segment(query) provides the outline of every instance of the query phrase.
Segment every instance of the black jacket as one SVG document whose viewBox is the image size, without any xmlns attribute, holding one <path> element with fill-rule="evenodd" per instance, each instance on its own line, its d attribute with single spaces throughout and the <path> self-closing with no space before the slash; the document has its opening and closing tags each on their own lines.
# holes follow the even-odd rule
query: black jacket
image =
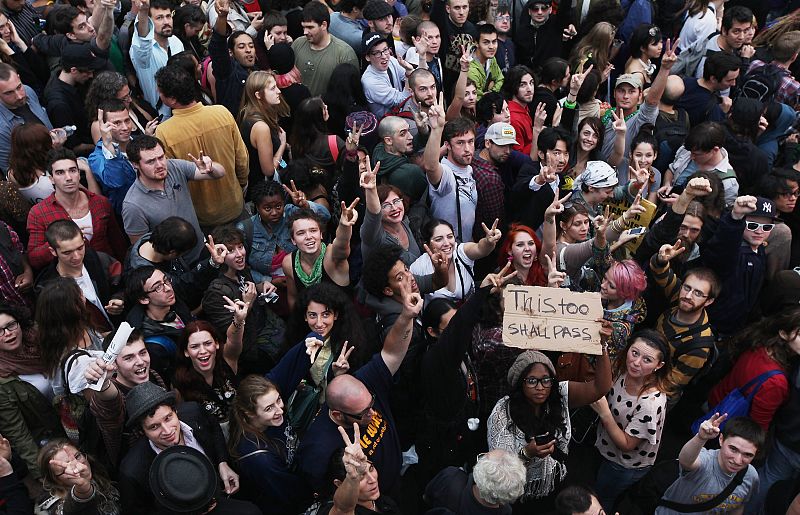
<svg viewBox="0 0 800 515">
<path fill-rule="evenodd" d="M 120 467 L 119 482 L 123 514 L 145 514 L 157 511 L 154 497 L 149 485 L 149 473 L 150 467 L 156 457 L 148 439 L 143 437 L 130 450 L 123 459 Z M 178 405 L 177 411 L 180 421 L 190 426 L 194 437 L 216 469 L 220 463 L 229 461 L 229 456 L 226 448 L 224 436 L 218 422 L 204 412 L 197 403 L 187 402 Z"/>
<path fill-rule="evenodd" d="M 212 60 L 214 76 L 216 80 L 216 89 L 217 103 L 225 106 L 235 118 L 237 117 L 245 83 L 250 71 L 244 67 L 230 55 L 227 46 L 226 38 L 213 30 L 208 49 Z"/>
</svg>

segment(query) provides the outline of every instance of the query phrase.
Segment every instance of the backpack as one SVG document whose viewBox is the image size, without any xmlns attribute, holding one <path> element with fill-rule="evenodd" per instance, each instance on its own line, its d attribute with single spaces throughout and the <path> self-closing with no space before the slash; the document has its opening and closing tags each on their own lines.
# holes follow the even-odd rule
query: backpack
<svg viewBox="0 0 800 515">
<path fill-rule="evenodd" d="M 381 119 L 388 117 L 393 116 L 404 118 L 410 120 L 414 120 L 414 113 L 410 111 L 404 111 L 403 109 L 412 97 L 412 95 L 410 95 L 398 104 L 394 106 L 385 113 Z"/>
<path fill-rule="evenodd" d="M 780 87 L 783 75 L 781 70 L 778 66 L 768 63 L 748 71 L 739 81 L 740 86 L 737 89 L 737 97 L 749 98 L 758 100 L 765 104 L 771 102 L 774 98 Z"/>
<path fill-rule="evenodd" d="M 702 378 L 707 375 L 718 359 L 719 351 L 714 340 L 708 344 L 700 340 L 696 340 L 682 346 L 676 350 L 672 357 L 673 367 L 676 364 L 679 357 L 697 349 L 708 348 L 708 356 L 706 361 L 702 368 L 695 374 L 687 385 L 687 387 L 695 384 Z M 695 327 L 690 331 L 676 334 L 673 338 L 677 342 L 689 335 L 700 334 L 708 328 L 710 324 L 706 323 Z"/>
<path fill-rule="evenodd" d="M 722 431 L 726 421 L 739 416 L 748 416 L 753 399 L 760 389 L 764 382 L 774 375 L 784 374 L 782 370 L 775 369 L 761 374 L 751 380 L 743 386 L 738 388 L 734 388 L 730 393 L 704 415 L 695 420 L 691 428 L 693 435 L 697 433 L 702 422 L 711 418 L 717 413 L 721 414 L 726 413 L 729 417 L 719 426 Z"/>
<path fill-rule="evenodd" d="M 674 121 L 659 114 L 655 124 L 654 136 L 657 142 L 666 142 L 669 146 L 673 153 L 681 146 L 688 135 L 690 126 L 690 122 L 688 114 L 684 109 L 676 108 L 675 110 L 677 115 Z"/>
<path fill-rule="evenodd" d="M 705 39 L 699 40 L 690 47 L 681 51 L 675 63 L 670 71 L 670 75 L 679 75 L 693 77 L 703 57 L 706 57 L 708 52 L 706 46 L 711 39 L 719 35 L 719 31 L 715 31 Z"/>
</svg>

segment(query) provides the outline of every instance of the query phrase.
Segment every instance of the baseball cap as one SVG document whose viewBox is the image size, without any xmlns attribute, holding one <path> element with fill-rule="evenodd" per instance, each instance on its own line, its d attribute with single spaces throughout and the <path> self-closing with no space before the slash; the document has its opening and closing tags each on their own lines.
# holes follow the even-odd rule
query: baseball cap
<svg viewBox="0 0 800 515">
<path fill-rule="evenodd" d="M 382 42 L 387 42 L 386 37 L 379 33 L 372 32 L 370 33 L 366 33 L 362 38 L 362 45 L 364 49 L 364 54 L 368 54 L 371 50 L 375 46 Z"/>
<path fill-rule="evenodd" d="M 779 214 L 774 204 L 771 200 L 764 197 L 755 197 L 757 198 L 755 211 L 746 215 L 749 217 L 763 217 L 773 219 L 777 218 Z"/>
<path fill-rule="evenodd" d="M 620 86 L 622 84 L 629 84 L 639 89 L 642 89 L 642 82 L 640 77 L 635 74 L 621 74 L 617 79 L 615 84 L 615 88 Z"/>
<path fill-rule="evenodd" d="M 508 145 L 517 144 L 515 129 L 509 124 L 502 122 L 498 122 L 491 125 L 487 130 L 483 139 L 492 141 L 495 145 Z"/>
<path fill-rule="evenodd" d="M 380 19 L 393 14 L 393 8 L 383 0 L 369 0 L 364 7 L 362 14 L 364 19 L 372 21 Z"/>
<path fill-rule="evenodd" d="M 61 63 L 62 67 L 68 69 L 74 67 L 80 69 L 89 69 L 95 71 L 104 69 L 107 65 L 107 59 L 96 56 L 92 51 L 88 43 L 69 43 L 63 47 L 61 55 Z"/>
</svg>

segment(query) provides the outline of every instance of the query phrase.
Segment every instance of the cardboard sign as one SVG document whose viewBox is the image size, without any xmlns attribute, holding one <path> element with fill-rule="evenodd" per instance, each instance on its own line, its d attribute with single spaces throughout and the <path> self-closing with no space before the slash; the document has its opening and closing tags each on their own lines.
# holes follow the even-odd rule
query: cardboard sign
<svg viewBox="0 0 800 515">
<path fill-rule="evenodd" d="M 643 214 L 637 215 L 631 220 L 624 224 L 625 230 L 637 227 L 649 227 L 657 209 L 657 205 L 645 199 L 641 199 L 640 203 L 646 210 Z M 610 207 L 610 215 L 612 219 L 620 217 L 629 208 L 631 204 L 625 200 L 617 202 L 611 201 L 604 203 Z M 626 244 L 626 247 L 632 255 L 636 250 L 643 240 L 644 236 L 642 236 Z"/>
<path fill-rule="evenodd" d="M 576 293 L 564 288 L 558 288 L 510 285 L 505 288 L 504 295 L 503 343 L 508 346 L 527 349 L 578 352 L 598 355 L 602 354 L 600 335 L 601 323 L 595 321 L 603 317 L 603 310 L 599 293 Z"/>
</svg>

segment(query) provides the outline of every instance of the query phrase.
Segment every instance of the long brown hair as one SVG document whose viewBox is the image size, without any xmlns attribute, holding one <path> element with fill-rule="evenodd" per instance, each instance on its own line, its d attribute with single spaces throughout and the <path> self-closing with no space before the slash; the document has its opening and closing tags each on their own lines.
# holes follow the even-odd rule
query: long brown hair
<svg viewBox="0 0 800 515">
<path fill-rule="evenodd" d="M 77 451 L 83 453 L 86 458 L 88 467 L 92 475 L 92 479 L 97 485 L 101 492 L 109 492 L 113 487 L 109 478 L 103 467 L 99 464 L 91 454 L 85 453 L 69 440 L 62 438 L 57 438 L 50 441 L 41 448 L 37 456 L 37 464 L 42 476 L 42 481 L 44 489 L 52 495 L 62 498 L 66 497 L 69 493 L 69 488 L 61 485 L 50 466 L 50 462 L 57 453 L 67 447 L 72 447 Z"/>
<path fill-rule="evenodd" d="M 744 351 L 760 347 L 764 347 L 772 359 L 779 363 L 785 369 L 790 369 L 792 359 L 797 355 L 789 347 L 786 340 L 779 335 L 780 331 L 788 333 L 790 339 L 796 336 L 800 329 L 800 307 L 795 307 L 762 319 L 748 326 L 730 341 L 732 359 L 735 361 Z"/>
<path fill-rule="evenodd" d="M 650 329 L 643 329 L 633 333 L 629 338 L 627 344 L 622 352 L 618 352 L 614 365 L 614 375 L 615 379 L 619 377 L 627 372 L 627 355 L 630 348 L 637 340 L 640 340 L 648 346 L 656 350 L 660 353 L 660 361 L 664 363 L 660 368 L 649 375 L 643 383 L 638 393 L 639 396 L 649 390 L 654 388 L 658 391 L 668 395 L 672 392 L 674 385 L 669 379 L 672 367 L 671 362 L 671 355 L 668 343 L 666 339 L 660 332 Z"/>
<path fill-rule="evenodd" d="M 261 92 L 272 83 L 276 82 L 275 76 L 272 72 L 264 71 L 254 71 L 248 77 L 245 83 L 244 92 L 242 97 L 238 119 L 239 123 L 250 120 L 261 121 L 265 122 L 271 130 L 277 133 L 280 129 L 278 122 L 280 117 L 288 117 L 290 113 L 290 109 L 282 94 L 280 97 L 280 104 L 276 106 L 268 104 L 263 98 L 258 98 L 256 92 Z"/>
<path fill-rule="evenodd" d="M 42 363 L 49 374 L 56 374 L 61 360 L 67 352 L 79 346 L 86 336 L 86 332 L 94 329 L 91 320 L 90 313 L 77 283 L 71 278 L 59 277 L 45 283 L 37 301 L 35 316 L 36 325 L 38 329 L 38 340 L 42 356 Z"/>
<path fill-rule="evenodd" d="M 178 348 L 177 363 L 174 375 L 173 385 L 180 393 L 183 401 L 200 401 L 205 400 L 204 392 L 207 386 L 204 378 L 195 368 L 190 358 L 186 357 L 185 353 L 188 347 L 188 339 L 192 334 L 207 331 L 214 342 L 219 345 L 215 355 L 215 364 L 213 370 L 213 383 L 220 383 L 225 379 L 223 347 L 225 342 L 219 339 L 217 332 L 211 324 L 204 320 L 197 320 L 187 323 L 179 340 Z"/>
<path fill-rule="evenodd" d="M 582 64 L 590 58 L 594 63 L 594 68 L 602 72 L 608 64 L 610 60 L 610 52 L 616 30 L 616 28 L 610 23 L 603 21 L 593 26 L 589 32 L 580 40 L 573 51 L 570 61 L 571 69 L 581 69 Z"/>
<path fill-rule="evenodd" d="M 243 438 L 255 443 L 259 448 L 264 444 L 273 448 L 282 458 L 286 455 L 282 446 L 266 437 L 263 432 L 252 423 L 252 418 L 257 410 L 258 398 L 277 390 L 280 397 L 280 393 L 274 383 L 262 376 L 256 375 L 249 375 L 240 382 L 236 395 L 231 406 L 229 440 L 228 444 L 230 453 L 233 457 L 239 457 L 237 447 Z"/>
<path fill-rule="evenodd" d="M 34 183 L 38 177 L 37 172 L 46 170 L 47 164 L 47 152 L 52 149 L 52 142 L 49 131 L 44 125 L 30 123 L 16 126 L 11 133 L 11 150 L 9 160 L 9 167 L 13 172 L 14 178 L 20 187 L 27 187 Z"/>
</svg>

